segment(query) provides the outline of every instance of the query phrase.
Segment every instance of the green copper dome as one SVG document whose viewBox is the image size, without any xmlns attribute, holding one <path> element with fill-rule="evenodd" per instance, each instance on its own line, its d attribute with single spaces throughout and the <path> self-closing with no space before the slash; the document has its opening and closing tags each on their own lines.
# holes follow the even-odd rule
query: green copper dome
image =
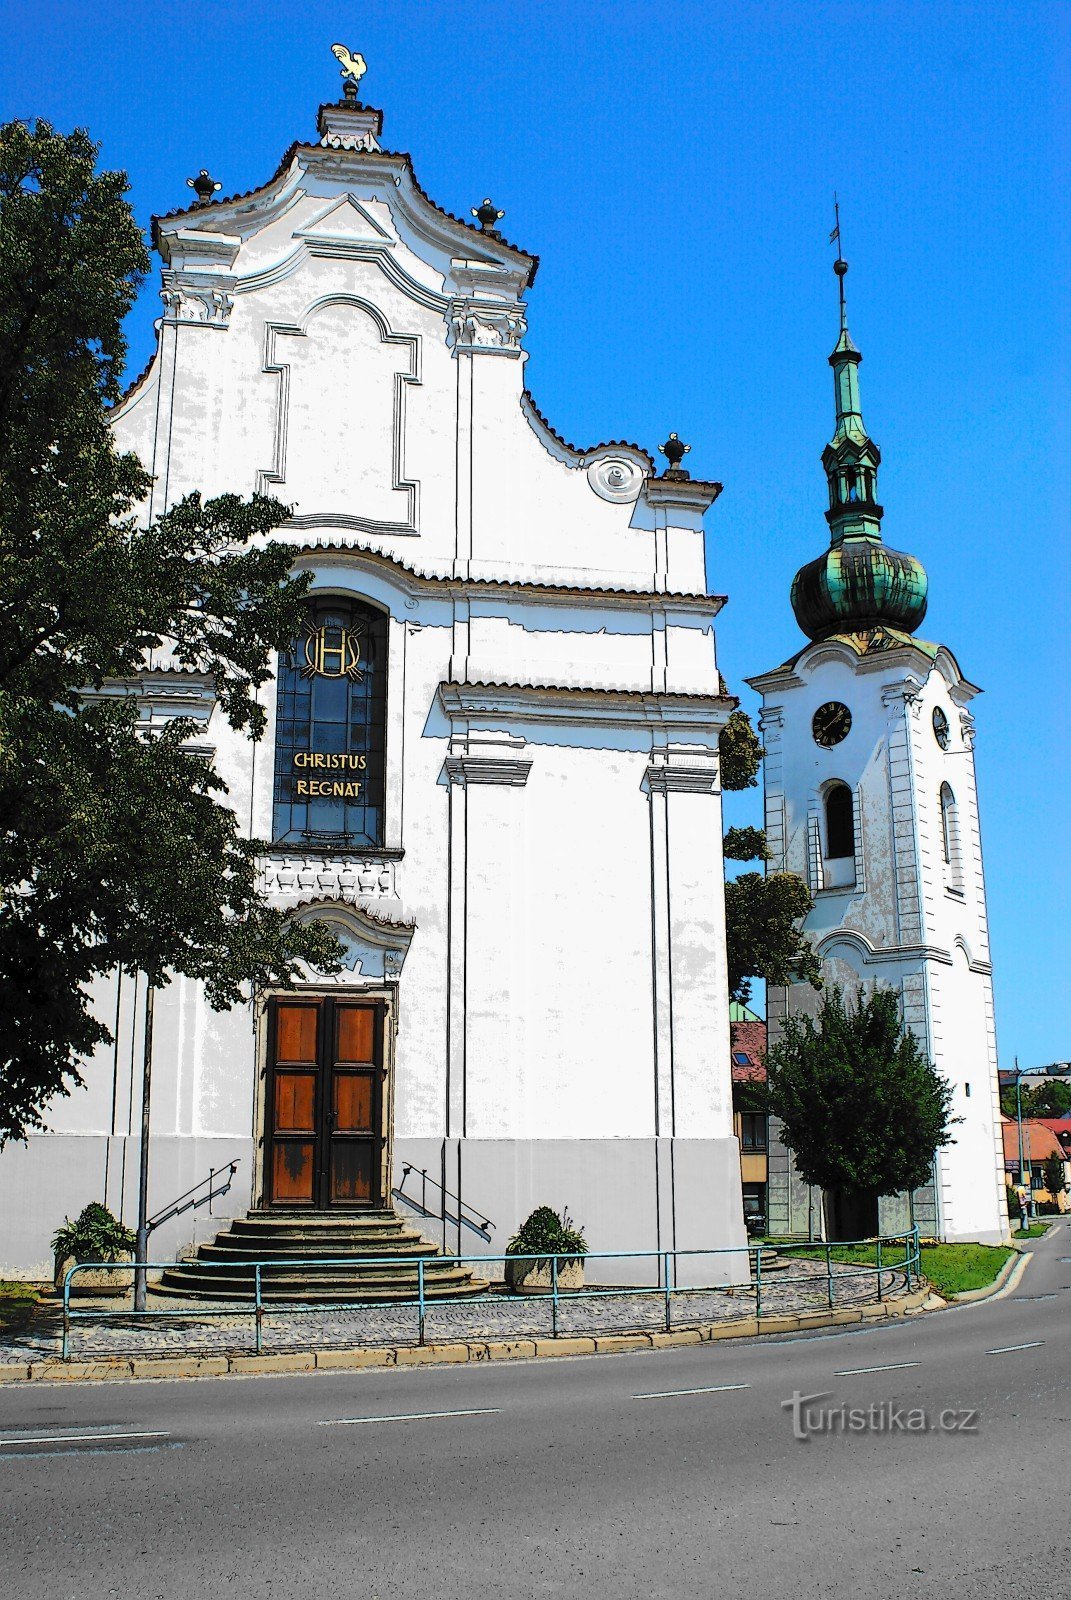
<svg viewBox="0 0 1071 1600">
<path fill-rule="evenodd" d="M 846 539 L 800 569 L 793 581 L 790 600 L 799 626 L 814 641 L 839 631 L 858 632 L 885 625 L 911 634 L 921 623 L 927 610 L 927 575 L 918 559 L 869 540 Z"/>
<path fill-rule="evenodd" d="M 836 430 L 822 457 L 829 490 L 830 549 L 800 569 L 792 583 L 791 604 L 802 631 L 815 641 L 837 633 L 858 633 L 885 627 L 909 634 L 921 624 L 927 609 L 927 576 L 921 563 L 914 557 L 885 547 L 881 537 L 882 508 L 878 501 L 877 484 L 881 453 L 865 429 L 861 410 L 858 371 L 862 358 L 848 331 L 844 290 L 847 263 L 839 258 L 835 264 L 840 294 L 840 335 L 829 360 L 835 376 Z"/>
</svg>

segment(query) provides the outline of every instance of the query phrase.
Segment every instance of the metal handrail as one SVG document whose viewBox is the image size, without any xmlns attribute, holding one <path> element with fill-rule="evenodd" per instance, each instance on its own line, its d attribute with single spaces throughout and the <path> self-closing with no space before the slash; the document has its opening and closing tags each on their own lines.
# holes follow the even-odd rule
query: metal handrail
<svg viewBox="0 0 1071 1600">
<path fill-rule="evenodd" d="M 209 1174 L 178 1197 L 168 1206 L 148 1219 L 145 1230 L 147 1236 L 163 1223 L 191 1209 L 195 1209 L 229 1192 L 240 1158 L 236 1158 L 230 1162 L 210 1170 Z M 218 1188 L 196 1199 L 189 1198 L 206 1184 L 210 1185 L 217 1176 L 225 1171 L 228 1175 L 226 1182 Z"/>
<path fill-rule="evenodd" d="M 672 1331 L 673 1296 L 729 1290 L 755 1292 L 755 1320 L 762 1321 L 762 1258 L 764 1246 L 747 1244 L 706 1249 L 587 1252 L 585 1261 L 658 1261 L 660 1282 L 654 1286 L 587 1286 L 578 1290 L 562 1290 L 559 1280 L 559 1264 L 578 1260 L 576 1253 L 550 1252 L 471 1256 L 451 1255 L 432 1258 L 437 1266 L 487 1266 L 489 1261 L 551 1263 L 550 1289 L 552 1337 L 558 1337 L 561 1302 L 638 1295 L 660 1295 L 664 1299 L 666 1332 Z M 336 1267 L 416 1267 L 418 1293 L 412 1298 L 391 1301 L 393 1308 L 413 1307 L 418 1313 L 418 1346 L 425 1343 L 427 1303 L 425 1270 L 428 1258 L 407 1256 L 351 1256 L 340 1258 L 265 1258 L 240 1263 L 254 1276 L 255 1351 L 263 1353 L 264 1269 Z M 908 1289 L 922 1278 L 918 1225 L 906 1232 L 877 1239 L 825 1243 L 821 1270 L 807 1277 L 797 1276 L 794 1282 L 827 1280 L 830 1309 L 834 1308 L 833 1250 L 858 1246 L 903 1245 L 903 1260 L 884 1260 L 878 1268 L 877 1289 L 881 1301 L 898 1272 L 903 1272 Z M 689 1258 L 727 1256 L 748 1258 L 748 1283 L 691 1285 L 679 1283 L 679 1263 Z M 99 1316 L 100 1312 L 70 1308 L 71 1284 L 78 1273 L 106 1267 L 117 1271 L 162 1270 L 175 1267 L 175 1261 L 135 1263 L 75 1263 L 64 1276 L 62 1359 L 70 1360 L 71 1321 Z M 338 1303 L 273 1301 L 269 1309 L 291 1315 L 374 1308 L 378 1302 L 349 1299 Z M 191 1309 L 124 1310 L 106 1314 L 126 1317 L 191 1318 Z M 197 1318 L 236 1316 L 235 1302 L 221 1308 L 197 1306 Z M 198 1271 L 234 1271 L 236 1263 L 197 1260 Z M 465 1306 L 502 1304 L 502 1294 L 465 1297 Z M 809 1250 L 814 1258 L 814 1243 L 777 1248 Z M 864 1264 L 858 1264 L 860 1273 L 870 1269 Z"/>
<path fill-rule="evenodd" d="M 394 1197 L 403 1200 L 425 1217 L 442 1219 L 467 1228 L 489 1242 L 495 1226 L 491 1220 L 428 1173 L 427 1169 L 419 1169 L 409 1163 L 404 1163 L 400 1184 L 392 1190 Z M 422 1186 L 420 1201 L 404 1192 L 404 1186 L 411 1172 L 420 1175 Z M 430 1183 L 442 1195 L 442 1209 L 436 1213 L 427 1207 L 427 1188 Z M 444 1208 L 447 1200 L 457 1201 L 457 1215 L 452 1215 Z M 465 1209 L 478 1220 L 474 1222 L 462 1214 Z"/>
</svg>

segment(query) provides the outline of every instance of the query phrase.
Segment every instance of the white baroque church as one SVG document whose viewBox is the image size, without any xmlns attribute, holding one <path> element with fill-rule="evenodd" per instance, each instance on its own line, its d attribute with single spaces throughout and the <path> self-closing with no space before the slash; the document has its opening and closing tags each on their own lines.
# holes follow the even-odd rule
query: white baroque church
<svg viewBox="0 0 1071 1600">
<path fill-rule="evenodd" d="M 501 236 L 489 201 L 474 225 L 447 214 L 421 189 L 409 158 L 381 146 L 381 114 L 349 97 L 320 108 L 316 141 L 294 145 L 262 188 L 217 200 L 206 174 L 191 208 L 155 220 L 164 306 L 154 358 L 114 412 L 115 439 L 153 472 L 151 517 L 190 491 L 274 494 L 296 512 L 278 534 L 312 582 L 306 632 L 282 658 L 267 697 L 268 733 L 258 745 L 229 729 L 206 678 L 153 662 L 134 686 L 147 726 L 191 716 L 249 835 L 269 841 L 263 883 L 276 906 L 329 922 L 346 947 L 342 973 L 217 1014 L 196 983 L 178 978 L 155 999 L 150 1212 L 235 1161 L 229 1192 L 159 1228 L 151 1247 L 159 1260 L 251 1209 L 388 1207 L 404 1179 L 421 1173 L 447 1249 L 482 1247 L 456 1218 L 478 1215 L 496 1253 L 535 1204 L 567 1206 L 595 1251 L 741 1246 L 744 1240 L 738 1150 L 732 1131 L 718 734 L 733 706 L 718 671 L 702 522 L 721 486 L 690 479 L 673 435 L 664 472 L 635 444 L 573 447 L 541 416 L 524 384 L 527 299 L 539 262 Z M 120 974 L 96 996 L 115 1037 L 86 1067 L 84 1089 L 50 1107 L 51 1129 L 0 1157 L 0 1271 L 48 1276 L 51 1229 L 95 1198 L 132 1223 L 136 1213 L 145 983 Z"/>
</svg>

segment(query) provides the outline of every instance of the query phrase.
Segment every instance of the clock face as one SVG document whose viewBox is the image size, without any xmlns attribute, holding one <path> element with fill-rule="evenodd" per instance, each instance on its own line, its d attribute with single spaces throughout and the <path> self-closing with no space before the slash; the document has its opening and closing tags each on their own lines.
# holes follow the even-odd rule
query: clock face
<svg viewBox="0 0 1071 1600">
<path fill-rule="evenodd" d="M 842 702 L 828 702 L 820 707 L 815 713 L 812 722 L 812 732 L 815 740 L 821 747 L 829 749 L 840 743 L 849 733 L 852 721 L 850 711 Z"/>
<path fill-rule="evenodd" d="M 942 750 L 948 750 L 950 743 L 950 725 L 946 714 L 942 708 L 938 706 L 933 710 L 932 721 L 935 739 Z"/>
</svg>

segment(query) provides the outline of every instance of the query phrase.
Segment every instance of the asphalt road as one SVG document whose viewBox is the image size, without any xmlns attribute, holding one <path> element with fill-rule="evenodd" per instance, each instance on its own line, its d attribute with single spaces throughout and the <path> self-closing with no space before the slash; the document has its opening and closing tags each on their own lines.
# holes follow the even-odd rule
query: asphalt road
<svg viewBox="0 0 1071 1600">
<path fill-rule="evenodd" d="M 1071 1396 L 1068 1391 L 1071 1302 L 1071 1225 L 1038 1244 L 1015 1295 L 874 1328 L 638 1354 L 432 1369 L 170 1382 L 29 1385 L 0 1391 L 0 1594 L 23 1599 L 330 1596 L 353 1600 L 405 1600 L 419 1596 L 747 1597 L 968 1597 L 973 1600 L 1071 1597 Z M 792 1391 L 824 1396 L 801 1409 L 824 1424 L 803 1441 L 793 1436 Z M 850 1407 L 864 1416 L 868 1431 L 853 1431 Z"/>
</svg>

